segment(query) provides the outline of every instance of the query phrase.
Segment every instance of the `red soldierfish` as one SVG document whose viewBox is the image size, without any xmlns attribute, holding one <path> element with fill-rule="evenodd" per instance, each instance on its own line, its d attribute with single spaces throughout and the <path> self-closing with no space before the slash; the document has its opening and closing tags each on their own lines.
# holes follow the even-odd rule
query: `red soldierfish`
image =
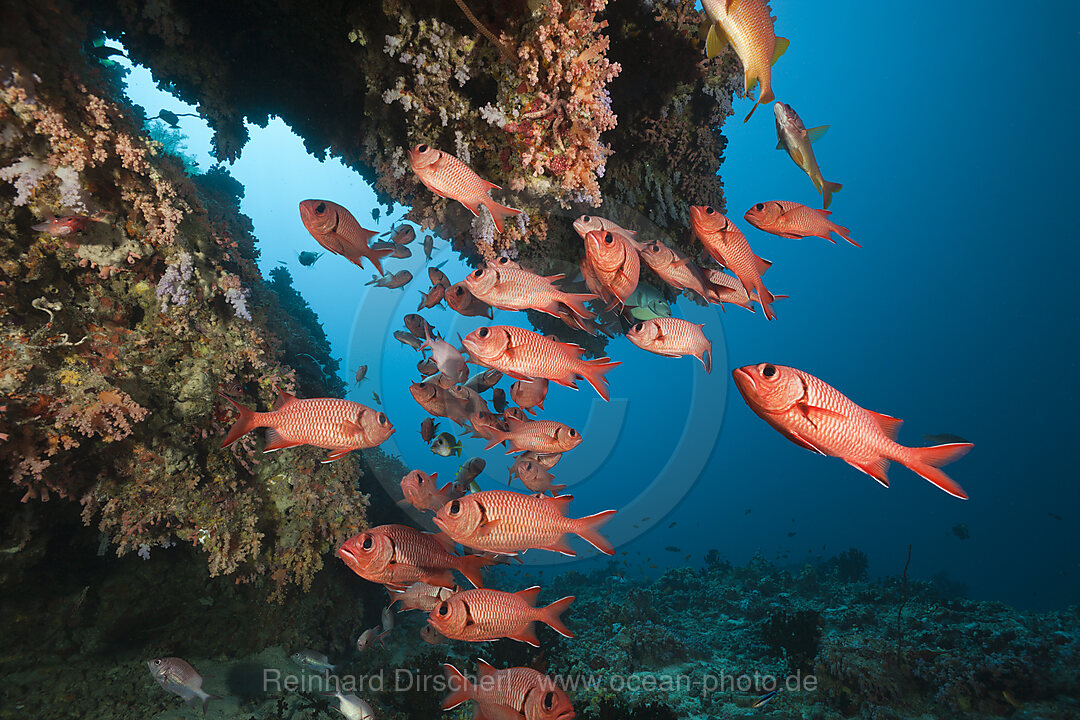
<svg viewBox="0 0 1080 720">
<path fill-rule="evenodd" d="M 582 437 L 576 430 L 562 423 L 550 420 L 536 420 L 532 421 L 522 420 L 512 416 L 508 418 L 509 430 L 505 432 L 493 427 L 488 427 L 486 436 L 490 444 L 484 449 L 490 449 L 501 442 L 510 442 L 507 454 L 529 451 L 545 454 L 561 453 L 571 450 L 581 443 Z"/>
<path fill-rule="evenodd" d="M 333 451 L 323 462 L 335 461 L 354 450 L 378 446 L 393 434 L 394 428 L 384 413 L 355 402 L 334 398 L 299 399 L 279 389 L 274 411 L 257 412 L 245 407 L 223 393 L 219 392 L 240 414 L 221 446 L 228 447 L 252 430 L 262 427 L 268 428 L 266 445 L 263 452 L 267 452 L 304 445 L 311 445 Z"/>
<path fill-rule="evenodd" d="M 543 409 L 543 403 L 549 388 L 549 381 L 544 379 L 536 380 L 520 380 L 513 383 L 510 388 L 511 399 L 524 410 L 535 415 L 535 408 Z"/>
<path fill-rule="evenodd" d="M 491 559 L 476 555 L 458 556 L 453 554 L 434 536 L 403 525 L 381 525 L 348 538 L 336 552 L 349 568 L 366 580 L 402 589 L 416 582 L 422 582 L 443 587 L 454 587 L 451 569 L 460 572 L 476 587 L 482 587 L 481 568 L 492 563 Z"/>
<path fill-rule="evenodd" d="M 486 206 L 490 212 L 497 230 L 501 233 L 504 229 L 504 219 L 519 214 L 520 210 L 501 205 L 490 197 L 490 190 L 502 188 L 483 179 L 467 165 L 457 158 L 443 151 L 437 150 L 423 143 L 408 151 L 409 164 L 421 182 L 440 197 L 457 200 L 478 217 L 480 205 Z"/>
<path fill-rule="evenodd" d="M 446 504 L 436 513 L 434 523 L 456 542 L 483 552 L 512 555 L 528 549 L 543 549 L 571 556 L 577 555 L 568 545 L 565 537 L 568 533 L 577 534 L 602 552 L 609 555 L 615 553 L 612 545 L 597 531 L 617 511 L 609 510 L 579 519 L 565 517 L 565 513 L 573 497 L 568 495 L 553 497 L 525 494 L 503 490 L 475 492 Z"/>
<path fill-rule="evenodd" d="M 574 600 L 573 596 L 565 597 L 543 608 L 534 607 L 541 587 L 536 586 L 513 593 L 483 588 L 462 591 L 441 602 L 429 615 L 429 623 L 440 633 L 448 638 L 476 642 L 508 638 L 539 647 L 533 623 L 543 622 L 565 637 L 575 637 L 559 617 Z"/>
<path fill-rule="evenodd" d="M 638 323 L 627 331 L 626 336 L 633 343 L 644 350 L 667 357 L 680 357 L 684 355 L 693 355 L 701 361 L 707 373 L 711 373 L 712 357 L 712 343 L 707 339 L 702 330 L 703 326 L 680 318 L 667 317 L 652 319 Z"/>
<path fill-rule="evenodd" d="M 473 296 L 463 283 L 459 282 L 452 285 L 445 290 L 445 299 L 451 308 L 463 316 L 485 317 L 489 319 L 493 317 L 491 307 Z"/>
<path fill-rule="evenodd" d="M 723 215 L 708 206 L 691 206 L 690 211 L 691 224 L 694 232 L 705 248 L 716 261 L 736 274 L 749 295 L 756 290 L 766 317 L 771 320 L 776 317 L 771 307 L 774 297 L 765 287 L 761 277 L 771 264 L 753 253 L 745 237 L 740 230 Z"/>
<path fill-rule="evenodd" d="M 798 445 L 821 454 L 841 458 L 888 488 L 887 468 L 890 460 L 899 462 L 951 495 L 963 499 L 968 497 L 965 491 L 938 468 L 961 457 L 974 446 L 970 443 L 953 443 L 917 448 L 903 446 L 895 442 L 902 420 L 863 409 L 834 388 L 812 375 L 791 367 L 763 363 L 737 368 L 733 373 L 737 387 L 752 410 L 786 437 Z"/>
<path fill-rule="evenodd" d="M 299 206 L 301 218 L 305 227 L 318 243 L 327 250 L 344 257 L 362 268 L 361 258 L 366 258 L 371 261 L 377 271 L 382 274 L 381 259 L 391 254 L 391 250 L 377 250 L 369 247 L 368 242 L 376 233 L 362 227 L 351 213 L 343 207 L 330 201 L 310 199 L 301 202 Z"/>
<path fill-rule="evenodd" d="M 403 287 L 412 281 L 413 277 L 410 271 L 406 270 L 402 270 L 390 275 L 373 276 L 371 280 L 364 285 L 373 285 L 377 287 L 382 287 L 390 289 L 395 289 Z"/>
<path fill-rule="evenodd" d="M 421 511 L 428 510 L 434 512 L 451 500 L 459 496 L 454 490 L 454 483 L 450 482 L 441 488 L 437 486 L 437 473 L 429 475 L 419 470 L 413 470 L 402 478 L 400 485 L 404 496 L 404 501 Z"/>
<path fill-rule="evenodd" d="M 595 316 L 584 306 L 586 302 L 596 297 L 590 294 L 565 293 L 552 283 L 564 275 L 542 276 L 520 268 L 494 266 L 475 270 L 462 281 L 475 298 L 496 308 L 506 310 L 520 310 L 533 309 L 556 317 L 560 316 L 560 304 L 568 308 L 580 318 L 591 319 Z"/>
<path fill-rule="evenodd" d="M 856 247 L 862 247 L 850 238 L 851 230 L 837 224 L 829 219 L 831 212 L 827 210 L 812 208 L 802 204 L 788 201 L 771 201 L 755 205 L 744 214 L 745 219 L 759 229 L 784 238 L 799 239 L 811 236 L 820 237 L 835 243 L 831 235 L 834 232 Z"/>
<path fill-rule="evenodd" d="M 32 231 L 45 232 L 55 237 L 65 237 L 82 232 L 92 222 L 108 223 L 107 217 L 112 213 L 99 212 L 92 216 L 77 214 L 59 217 L 49 217 L 42 223 L 32 226 Z"/>
<path fill-rule="evenodd" d="M 403 590 L 387 589 L 391 600 L 390 607 L 399 602 L 402 604 L 397 612 L 412 610 L 420 610 L 424 612 L 430 612 L 442 602 L 451 596 L 460 589 L 434 586 L 417 581 Z"/>
<path fill-rule="evenodd" d="M 776 122 L 776 130 L 778 138 L 777 149 L 786 150 L 796 165 L 808 175 L 816 188 L 822 195 L 824 208 L 828 208 L 831 202 L 832 194 L 841 190 L 843 185 L 824 180 L 811 145 L 823 136 L 829 127 L 827 125 L 806 129 L 800 117 L 789 105 L 778 102 L 773 105 Z"/>
<path fill-rule="evenodd" d="M 531 331 L 512 326 L 492 326 L 476 329 L 463 339 L 463 344 L 473 362 L 498 370 L 518 380 L 547 379 L 567 387 L 576 388 L 576 378 L 580 376 L 590 383 L 603 399 L 608 400 L 609 396 L 605 374 L 621 362 L 612 362 L 608 357 L 586 360 L 582 358 L 583 349 L 577 345 L 560 342 Z"/>
<path fill-rule="evenodd" d="M 721 303 L 729 303 L 738 305 L 755 313 L 753 302 L 760 302 L 756 291 L 748 294 L 739 279 L 715 268 L 703 268 L 703 273 L 711 289 Z M 786 298 L 786 295 L 774 295 L 774 299 Z"/>
<path fill-rule="evenodd" d="M 664 282 L 677 289 L 687 289 L 692 290 L 707 301 L 713 303 L 720 302 L 706 283 L 702 270 L 689 258 L 673 248 L 658 242 L 653 242 L 642 247 L 640 254 L 647 264 Z"/>
<path fill-rule="evenodd" d="M 469 700 L 476 702 L 474 717 L 492 720 L 573 720 L 575 713 L 569 698 L 565 691 L 550 678 L 531 668 L 525 667 L 515 667 L 499 670 L 483 660 L 477 660 L 477 679 L 474 684 L 452 665 L 448 664 L 443 665 L 450 694 L 442 701 L 442 710 L 450 710 Z"/>
<path fill-rule="evenodd" d="M 590 231 L 584 236 L 585 258 L 594 278 L 601 286 L 601 297 L 609 303 L 609 308 L 624 305 L 626 300 L 636 290 L 640 273 L 640 260 L 636 247 L 623 236 L 607 231 Z"/>
</svg>

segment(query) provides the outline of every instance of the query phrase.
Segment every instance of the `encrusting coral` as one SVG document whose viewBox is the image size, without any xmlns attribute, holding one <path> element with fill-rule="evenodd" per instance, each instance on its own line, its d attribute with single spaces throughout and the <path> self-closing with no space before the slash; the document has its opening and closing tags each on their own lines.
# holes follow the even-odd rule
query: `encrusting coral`
<svg viewBox="0 0 1080 720">
<path fill-rule="evenodd" d="M 307 448 L 267 457 L 256 453 L 261 441 L 253 436 L 225 451 L 220 441 L 234 417 L 215 392 L 219 387 L 262 409 L 273 403 L 275 386 L 312 397 L 344 393 L 323 332 L 285 279 L 267 285 L 259 274 L 250 222 L 239 213 L 238 185 L 220 169 L 195 179 L 143 134 L 141 118 L 119 101 L 121 73 L 86 58 L 77 41 L 88 31 L 73 15 L 48 28 L 49 43 L 35 43 L 47 14 L 7 6 L 3 13 L 4 35 L 20 34 L 22 51 L 0 57 L 0 311 L 0 392 L 4 395 L 0 460 L 12 483 L 0 499 L 5 515 L 14 518 L 3 532 L 21 550 L 31 536 L 26 527 L 44 527 L 42 502 L 64 499 L 81 503 L 83 521 L 104 533 L 119 554 L 152 554 L 174 543 L 190 543 L 203 552 L 211 575 L 234 575 L 238 581 L 271 580 L 271 595 L 280 597 L 291 583 L 308 587 L 326 552 L 365 524 L 366 496 L 359 491 L 360 461 L 352 457 L 324 467 L 319 454 Z M 41 218 L 75 213 L 109 212 L 106 220 L 61 238 L 31 229 Z M 19 501 L 38 511 L 18 512 Z M 20 552 L 4 558 L 18 563 Z"/>
</svg>

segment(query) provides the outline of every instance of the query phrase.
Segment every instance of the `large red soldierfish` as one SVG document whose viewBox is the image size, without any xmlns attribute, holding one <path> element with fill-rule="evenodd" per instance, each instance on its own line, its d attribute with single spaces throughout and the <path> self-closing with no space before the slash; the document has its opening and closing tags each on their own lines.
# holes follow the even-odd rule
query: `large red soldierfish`
<svg viewBox="0 0 1080 720">
<path fill-rule="evenodd" d="M 482 587 L 481 568 L 492 563 L 491 559 L 477 555 L 459 556 L 452 553 L 435 536 L 407 526 L 391 524 L 378 526 L 348 538 L 336 552 L 349 568 L 366 580 L 402 590 L 416 582 L 443 587 L 454 587 L 454 580 L 451 571 L 456 569 L 476 587 Z"/>
<path fill-rule="evenodd" d="M 684 319 L 672 317 L 660 317 L 637 323 L 627 331 L 626 336 L 633 343 L 639 347 L 653 353 L 668 357 L 680 357 L 686 355 L 692 355 L 699 358 L 707 374 L 711 372 L 712 360 L 712 344 L 702 332 L 703 325 L 693 323 Z"/>
<path fill-rule="evenodd" d="M 774 106 L 774 111 L 778 141 L 776 148 L 786 150 L 796 165 L 808 175 L 817 190 L 822 194 L 823 208 L 827 209 L 831 203 L 832 195 L 842 189 L 842 184 L 825 181 L 811 145 L 823 136 L 828 129 L 828 125 L 806 129 L 801 119 L 791 106 L 778 102 Z"/>
<path fill-rule="evenodd" d="M 585 306 L 585 302 L 596 298 L 591 294 L 566 293 L 555 286 L 554 281 L 562 279 L 564 275 L 541 276 L 521 268 L 492 266 L 475 270 L 464 279 L 464 285 L 477 299 L 493 307 L 505 310 L 520 310 L 533 309 L 558 318 L 561 304 L 581 318 L 588 319 L 595 317 Z"/>
<path fill-rule="evenodd" d="M 577 534 L 605 554 L 612 555 L 614 550 L 610 542 L 599 533 L 599 528 L 606 523 L 616 511 L 610 510 L 582 518 L 570 518 L 564 515 L 573 497 L 568 495 L 553 497 L 525 494 L 503 490 L 491 490 L 472 493 L 448 503 L 435 514 L 434 523 L 452 539 L 479 551 L 513 556 L 526 549 L 543 549 L 571 556 L 577 555 L 566 542 L 567 533 Z"/>
<path fill-rule="evenodd" d="M 585 251 L 585 259 L 592 274 L 601 287 L 600 297 L 609 302 L 608 308 L 622 306 L 638 286 L 640 271 L 640 259 L 636 244 L 619 234 L 608 231 L 589 231 L 584 237 Z"/>
<path fill-rule="evenodd" d="M 527 451 L 548 454 L 562 453 L 571 450 L 581 443 L 582 437 L 576 430 L 562 423 L 551 420 L 523 420 L 510 415 L 507 419 L 509 430 L 503 431 L 494 427 L 488 427 L 485 436 L 490 442 L 485 449 L 490 449 L 500 442 L 509 442 L 510 446 L 506 454 Z"/>
<path fill-rule="evenodd" d="M 744 69 L 744 86 L 747 96 L 755 85 L 760 83 L 761 90 L 757 101 L 743 122 L 749 120 L 757 106 L 774 101 L 774 96 L 771 86 L 771 67 L 786 50 L 789 44 L 787 39 L 775 36 L 774 20 L 767 0 L 703 0 L 702 5 L 712 24 L 706 42 L 706 54 L 710 59 L 720 54 L 727 45 L 731 45 L 742 62 Z"/>
<path fill-rule="evenodd" d="M 565 597 L 546 607 L 540 608 L 534 607 L 541 588 L 537 586 L 513 593 L 483 588 L 462 591 L 441 602 L 429 615 L 429 623 L 443 635 L 449 638 L 471 642 L 481 642 L 503 638 L 508 638 L 539 647 L 533 624 L 538 621 L 548 625 L 565 637 L 573 637 L 573 633 L 566 627 L 559 616 L 574 600 L 573 596 Z"/>
<path fill-rule="evenodd" d="M 835 233 L 856 247 L 861 246 L 850 238 L 851 231 L 829 219 L 831 212 L 823 209 L 812 208 L 799 203 L 787 201 L 770 201 L 763 203 L 757 203 L 745 213 L 744 218 L 759 229 L 781 237 L 792 239 L 800 239 L 811 236 L 823 238 L 836 243 L 830 234 Z"/>
<path fill-rule="evenodd" d="M 408 160 L 414 172 L 421 182 L 438 196 L 458 201 L 478 217 L 480 205 L 487 206 L 497 229 L 500 233 L 504 230 L 504 219 L 521 213 L 521 210 L 501 205 L 490 197 L 490 189 L 502 189 L 497 185 L 483 179 L 465 163 L 445 152 L 421 143 L 408 151 Z"/>
<path fill-rule="evenodd" d="M 776 318 L 770 304 L 776 299 L 765 287 L 761 277 L 771 264 L 755 255 L 752 251 L 743 233 L 723 215 L 708 206 L 691 206 L 690 211 L 691 224 L 695 234 L 714 260 L 731 270 L 739 278 L 749 296 L 756 291 L 766 317 L 770 320 Z"/>
<path fill-rule="evenodd" d="M 498 670 L 482 659 L 478 659 L 476 682 L 472 682 L 452 665 L 448 664 L 443 665 L 450 694 L 442 701 L 442 710 L 450 710 L 467 701 L 474 701 L 477 705 L 473 717 L 494 720 L 573 720 L 575 713 L 570 700 L 565 691 L 549 677 L 529 667 L 514 667 Z"/>
<path fill-rule="evenodd" d="M 732 372 L 737 387 L 752 410 L 797 445 L 824 455 L 839 457 L 888 488 L 887 468 L 890 461 L 899 462 L 951 495 L 963 499 L 968 497 L 965 491 L 938 468 L 961 457 L 973 447 L 971 443 L 957 442 L 927 447 L 906 447 L 895 442 L 902 421 L 858 406 L 836 389 L 810 374 L 791 367 L 763 363 L 738 368 Z"/>
<path fill-rule="evenodd" d="M 299 399 L 279 389 L 274 411 L 260 412 L 251 410 L 219 391 L 219 395 L 228 401 L 240 414 L 221 446 L 228 447 L 252 430 L 262 427 L 268 428 L 264 453 L 307 444 L 333 451 L 323 462 L 337 460 L 354 450 L 375 447 L 383 442 L 393 434 L 394 428 L 384 413 L 355 402 L 334 398 Z"/>
<path fill-rule="evenodd" d="M 611 361 L 607 357 L 586 360 L 582 358 L 583 350 L 580 346 L 561 342 L 522 328 L 498 325 L 480 328 L 468 334 L 462 341 L 471 361 L 499 371 L 518 380 L 546 379 L 567 387 L 576 388 L 576 378 L 581 375 L 593 387 L 604 400 L 610 399 L 605 374 L 620 363 Z"/>
<path fill-rule="evenodd" d="M 377 232 L 363 228 L 347 209 L 331 201 L 310 199 L 301 202 L 299 206 L 301 218 L 305 227 L 318 243 L 328 251 L 342 256 L 362 268 L 361 258 L 368 258 L 378 272 L 382 275 L 381 259 L 390 255 L 393 251 L 389 249 L 376 249 L 369 246 L 368 242 Z"/>
</svg>

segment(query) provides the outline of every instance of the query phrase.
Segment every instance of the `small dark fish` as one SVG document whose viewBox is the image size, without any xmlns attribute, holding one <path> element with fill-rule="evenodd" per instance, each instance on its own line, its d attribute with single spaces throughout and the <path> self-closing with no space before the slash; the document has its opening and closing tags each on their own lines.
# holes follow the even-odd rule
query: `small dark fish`
<svg viewBox="0 0 1080 720">
<path fill-rule="evenodd" d="M 957 435 L 945 433 L 947 434 L 924 435 L 924 440 L 928 443 L 932 445 L 959 443 L 967 444 L 971 442 Z"/>
<path fill-rule="evenodd" d="M 677 523 L 673 521 L 668 527 L 668 529 L 674 528 Z"/>
<path fill-rule="evenodd" d="M 1052 518 L 1059 521 L 1063 520 L 1062 516 L 1059 515 L 1053 512 L 1048 512 L 1048 515 Z"/>
<path fill-rule="evenodd" d="M 356 383 L 359 384 L 363 381 L 367 373 L 368 367 L 366 364 L 359 367 L 356 372 Z"/>
<path fill-rule="evenodd" d="M 162 108 L 156 118 L 160 119 L 170 126 L 176 128 L 178 125 L 179 120 L 177 114 L 167 110 L 163 109 Z"/>
<path fill-rule="evenodd" d="M 788 532 L 787 535 L 789 538 L 793 537 L 798 533 L 794 531 L 790 531 L 792 532 Z"/>
<path fill-rule="evenodd" d="M 379 207 L 372 208 L 371 215 L 374 221 L 378 221 L 381 215 L 381 211 Z"/>
<path fill-rule="evenodd" d="M 773 690 L 759 698 L 752 706 L 752 708 L 758 708 L 763 706 L 766 704 L 778 694 L 779 690 Z"/>
<path fill-rule="evenodd" d="M 480 489 L 474 484 L 475 478 L 486 468 L 486 462 L 483 458 L 477 457 L 473 457 L 460 467 L 455 482 L 455 491 L 463 495 L 471 489 Z"/>
<path fill-rule="evenodd" d="M 416 311 L 432 308 L 440 304 L 444 298 L 445 288 L 440 285 L 434 285 L 426 294 L 421 292 L 422 299 Z"/>
<path fill-rule="evenodd" d="M 745 515 L 749 515 L 752 511 L 753 510 L 749 508 L 747 509 L 746 509 L 744 513 Z"/>
<path fill-rule="evenodd" d="M 430 336 L 434 336 L 434 329 L 422 316 L 415 314 L 409 314 L 404 317 L 404 323 L 408 331 L 418 338 Z"/>
<path fill-rule="evenodd" d="M 439 423 L 434 420 L 434 418 L 429 417 L 422 421 L 420 428 L 420 434 L 425 442 L 430 443 L 433 439 Z"/>
<path fill-rule="evenodd" d="M 373 275 L 373 279 L 364 285 L 374 285 L 378 287 L 383 287 L 391 289 L 402 288 L 413 280 L 412 275 L 408 270 L 402 270 L 390 275 L 377 276 Z"/>
<path fill-rule="evenodd" d="M 485 317 L 489 319 L 493 318 L 491 306 L 475 298 L 472 294 L 461 282 L 452 285 L 445 291 L 445 299 L 452 309 L 464 316 Z"/>
<path fill-rule="evenodd" d="M 460 457 L 462 450 L 462 445 L 460 441 L 448 432 L 444 432 L 435 438 L 434 442 L 430 446 L 431 451 L 437 455 L 444 457 L 448 457 L 451 455 L 456 455 Z"/>
<path fill-rule="evenodd" d="M 395 229 L 392 234 L 392 241 L 397 244 L 402 245 L 407 245 L 417 238 L 415 230 L 411 225 L 402 225 Z"/>
<path fill-rule="evenodd" d="M 423 377 L 428 377 L 439 372 L 437 364 L 433 358 L 428 357 L 418 361 L 417 368 Z"/>
<path fill-rule="evenodd" d="M 434 241 L 432 236 L 429 234 L 424 237 L 423 243 L 423 247 L 426 259 L 430 261 L 434 245 Z"/>
<path fill-rule="evenodd" d="M 451 284 L 448 277 L 437 267 L 432 267 L 428 269 L 429 278 L 434 285 L 439 285 L 444 288 L 450 288 Z"/>
<path fill-rule="evenodd" d="M 666 546 L 664 549 L 667 551 L 677 553 L 682 553 L 681 548 L 679 548 L 675 546 Z"/>
<path fill-rule="evenodd" d="M 121 50 L 107 45 L 95 45 L 90 50 L 90 54 L 94 57 L 101 60 L 106 60 L 111 57 L 116 56 L 126 57 L 125 53 Z"/>
<path fill-rule="evenodd" d="M 298 253 L 298 259 L 301 265 L 306 266 L 312 266 L 318 259 L 322 257 L 324 253 L 320 252 L 306 251 Z"/>
<path fill-rule="evenodd" d="M 500 414 L 504 413 L 506 409 L 507 403 L 505 392 L 502 388 L 494 388 L 492 395 L 492 405 L 496 412 Z"/>
<path fill-rule="evenodd" d="M 465 386 L 479 393 L 485 392 L 499 382 L 503 375 L 500 371 L 493 369 L 489 369 L 476 373 L 466 381 Z"/>
<path fill-rule="evenodd" d="M 390 256 L 399 259 L 404 259 L 412 256 L 411 250 L 405 245 L 395 245 L 395 249 Z"/>
<path fill-rule="evenodd" d="M 414 335 L 406 331 L 394 331 L 394 338 L 406 345 L 418 350 L 423 345 L 423 341 L 418 338 Z"/>
<path fill-rule="evenodd" d="M 970 533 L 966 524 L 956 524 L 951 529 L 951 534 L 961 540 L 965 540 L 970 538 Z"/>
<path fill-rule="evenodd" d="M 372 395 L 373 401 L 377 404 L 381 405 L 382 403 L 380 396 L 375 392 L 373 390 Z"/>
</svg>

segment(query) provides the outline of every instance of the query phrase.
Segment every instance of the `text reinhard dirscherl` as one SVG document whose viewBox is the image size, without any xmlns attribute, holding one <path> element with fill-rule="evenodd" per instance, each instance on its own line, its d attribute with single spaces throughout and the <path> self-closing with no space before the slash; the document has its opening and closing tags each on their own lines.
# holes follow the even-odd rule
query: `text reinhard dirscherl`
<svg viewBox="0 0 1080 720">
<path fill-rule="evenodd" d="M 594 675 L 555 675 L 550 678 L 565 691 L 588 690 L 681 692 L 704 695 L 718 692 L 767 693 L 776 690 L 792 692 L 817 690 L 817 676 L 798 672 L 785 676 L 778 676 L 765 673 L 712 673 L 680 674 L 649 673 Z M 422 674 L 413 669 L 399 668 L 389 672 L 384 670 L 368 675 L 297 674 L 284 673 L 276 668 L 263 668 L 263 691 L 268 692 L 336 692 L 345 693 L 368 692 L 449 692 L 460 689 L 459 682 L 442 674 Z M 500 675 L 487 675 L 482 677 L 468 676 L 469 682 L 486 690 L 496 688 Z"/>
</svg>

